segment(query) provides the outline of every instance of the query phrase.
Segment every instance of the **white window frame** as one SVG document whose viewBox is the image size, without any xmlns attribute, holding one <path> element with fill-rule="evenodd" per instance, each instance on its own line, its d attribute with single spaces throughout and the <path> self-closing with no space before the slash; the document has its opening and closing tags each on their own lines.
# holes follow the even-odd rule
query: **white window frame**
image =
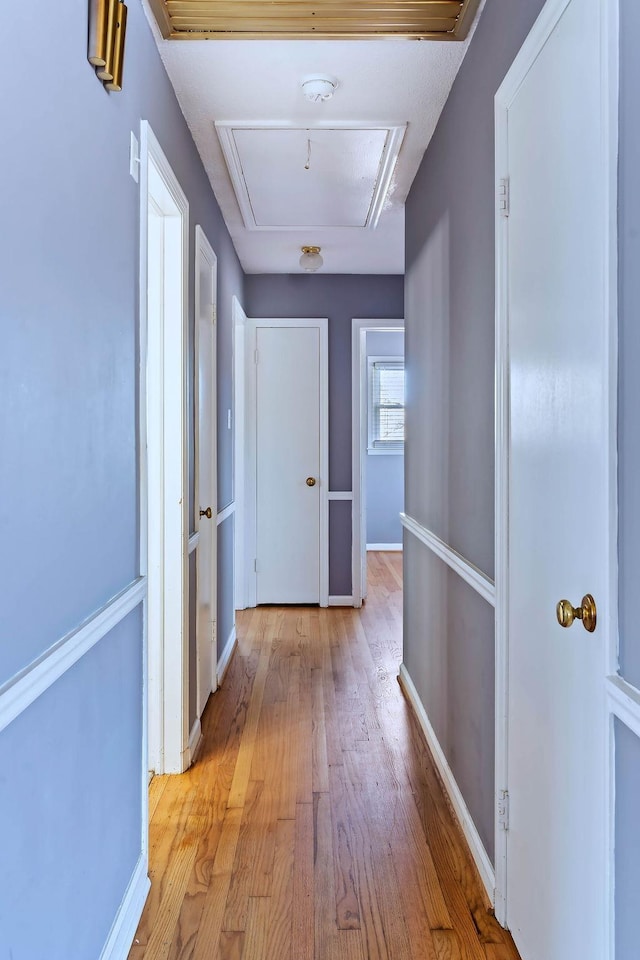
<svg viewBox="0 0 640 960">
<path fill-rule="evenodd" d="M 387 363 L 400 364 L 404 371 L 405 361 L 403 356 L 372 356 L 367 356 L 367 455 L 403 455 L 405 441 L 382 441 L 374 437 L 374 408 L 375 404 L 374 391 L 374 378 L 373 371 L 375 363 Z"/>
</svg>

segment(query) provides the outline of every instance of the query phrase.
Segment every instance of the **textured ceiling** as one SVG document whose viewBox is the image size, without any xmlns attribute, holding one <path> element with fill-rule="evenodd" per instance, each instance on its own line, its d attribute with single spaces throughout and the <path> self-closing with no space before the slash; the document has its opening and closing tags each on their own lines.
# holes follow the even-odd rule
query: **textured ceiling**
<svg viewBox="0 0 640 960">
<path fill-rule="evenodd" d="M 301 245 L 321 245 L 325 264 L 322 273 L 404 273 L 404 202 L 469 43 L 434 42 L 420 43 L 399 40 L 337 41 L 197 41 L 179 43 L 163 40 L 147 1 L 143 0 L 162 58 L 206 170 L 242 264 L 247 273 L 297 273 Z M 367 124 L 389 126 L 408 125 L 376 229 L 330 226 L 313 229 L 292 229 L 263 233 L 246 229 L 214 124 L 218 121 L 272 123 L 310 128 L 317 124 Z M 339 85 L 331 101 L 318 104 L 308 102 L 302 93 L 301 80 L 317 71 L 337 77 Z"/>
</svg>

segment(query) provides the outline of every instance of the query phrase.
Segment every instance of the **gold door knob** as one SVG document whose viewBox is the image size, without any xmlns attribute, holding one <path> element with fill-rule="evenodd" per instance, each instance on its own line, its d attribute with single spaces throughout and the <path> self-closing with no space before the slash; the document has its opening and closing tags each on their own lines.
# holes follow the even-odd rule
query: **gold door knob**
<svg viewBox="0 0 640 960">
<path fill-rule="evenodd" d="M 200 509 L 199 513 L 200 517 L 206 517 L 207 519 L 211 519 L 212 517 L 212 508 L 207 506 L 206 510 Z"/>
<path fill-rule="evenodd" d="M 575 609 L 568 600 L 560 600 L 557 605 L 556 612 L 558 622 L 562 627 L 567 628 L 571 626 L 576 619 L 581 620 L 584 628 L 591 633 L 595 631 L 597 619 L 597 610 L 595 600 L 591 594 L 587 594 L 582 599 L 581 606 Z"/>
<path fill-rule="evenodd" d="M 306 482 L 307 486 L 312 487 L 316 485 L 316 479 L 313 477 L 307 477 Z"/>
</svg>

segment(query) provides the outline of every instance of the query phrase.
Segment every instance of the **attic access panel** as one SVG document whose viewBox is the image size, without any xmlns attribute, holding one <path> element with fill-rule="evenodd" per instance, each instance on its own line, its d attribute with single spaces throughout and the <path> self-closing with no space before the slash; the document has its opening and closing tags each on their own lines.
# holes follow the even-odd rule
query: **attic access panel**
<svg viewBox="0 0 640 960">
<path fill-rule="evenodd" d="M 333 124 L 299 127 L 289 125 L 217 122 L 216 127 L 245 226 L 250 230 L 280 230 L 332 227 L 375 228 L 384 205 L 406 126 Z"/>
<path fill-rule="evenodd" d="M 406 38 L 410 39 L 461 40 L 466 36 L 480 0 L 269 0 L 149 0 L 163 37 L 167 39 L 360 39 Z"/>
</svg>

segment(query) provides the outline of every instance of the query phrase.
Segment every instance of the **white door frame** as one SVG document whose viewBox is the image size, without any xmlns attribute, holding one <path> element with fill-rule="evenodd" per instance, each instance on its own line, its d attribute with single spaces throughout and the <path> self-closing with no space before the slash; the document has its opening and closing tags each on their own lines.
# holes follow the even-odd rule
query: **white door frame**
<svg viewBox="0 0 640 960">
<path fill-rule="evenodd" d="M 510 420 L 509 407 L 508 227 L 508 219 L 502 212 L 503 201 L 508 202 L 508 110 L 528 72 L 571 0 L 548 0 L 497 93 L 495 100 L 496 214 L 496 274 L 495 489 L 496 682 L 495 771 L 496 800 L 495 837 L 495 914 L 499 922 L 505 924 L 507 913 L 507 833 L 502 826 L 501 801 L 509 785 L 508 757 L 509 655 L 508 617 L 509 589 L 509 529 L 508 525 Z M 617 673 L 618 654 L 617 645 L 617 339 L 617 167 L 618 145 L 618 0 L 603 0 L 601 8 L 602 52 L 602 105 L 608 137 L 602 146 L 608 183 L 607 201 L 602 224 L 608 268 L 605 280 L 608 336 L 602 347 L 607 366 L 608 389 L 605 401 L 609 426 L 608 519 L 608 591 L 601 608 L 607 613 L 602 656 L 602 677 Z M 608 861 L 603 872 L 603 894 L 608 908 L 609 956 L 602 960 L 614 960 L 614 912 L 613 889 L 614 865 L 614 799 L 613 704 L 610 700 L 607 770 L 607 804 L 609 823 L 602 826 L 609 838 Z"/>
<path fill-rule="evenodd" d="M 366 332 L 404 332 L 405 326 L 404 320 L 400 319 L 385 320 L 363 319 L 352 319 L 352 586 L 353 606 L 360 608 L 367 594 L 366 553 L 366 515 L 367 423 L 368 400 L 367 377 Z"/>
<path fill-rule="evenodd" d="M 246 440 L 245 435 L 245 373 L 246 367 L 245 352 L 245 326 L 247 317 L 238 299 L 235 295 L 232 299 L 233 349 L 233 489 L 233 498 L 235 506 L 234 525 L 234 602 L 236 610 L 247 608 L 245 524 L 245 506 L 246 502 L 245 477 Z"/>
<path fill-rule="evenodd" d="M 143 756 L 146 769 L 159 773 L 181 773 L 188 762 L 188 493 L 186 402 L 187 371 L 188 261 L 188 201 L 147 121 L 141 120 L 140 194 L 140 368 L 141 494 L 140 514 L 141 536 L 141 569 L 148 577 L 144 711 L 147 725 Z M 164 255 L 161 280 L 156 277 L 159 303 L 152 304 L 149 297 L 149 213 L 154 209 L 163 219 Z"/>
<path fill-rule="evenodd" d="M 212 599 L 213 630 L 212 639 L 211 664 L 208 680 L 209 692 L 217 690 L 217 651 L 216 647 L 217 627 L 217 257 L 201 226 L 195 225 L 195 312 L 194 417 L 194 529 L 199 534 L 202 521 L 199 510 L 210 506 L 213 512 L 212 518 L 203 520 L 210 528 L 211 544 L 210 595 Z M 204 262 L 210 268 L 212 276 L 212 301 L 211 305 L 212 343 L 211 428 L 210 453 L 211 504 L 200 504 L 199 476 L 200 451 L 199 434 L 199 361 L 200 341 L 198 312 L 201 294 L 200 282 L 201 266 Z M 197 722 L 202 715 L 207 702 L 201 702 L 200 652 L 198 639 Z"/>
<path fill-rule="evenodd" d="M 257 543 L 256 488 L 256 396 L 257 384 L 255 359 L 257 331 L 258 327 L 314 328 L 319 330 L 320 338 L 320 471 L 318 480 L 320 503 L 320 555 L 319 559 L 320 575 L 319 606 L 328 607 L 329 559 L 328 542 L 328 324 L 327 318 L 295 318 L 279 319 L 247 318 L 245 326 L 245 383 L 246 387 L 245 402 L 246 445 L 245 450 L 245 508 L 243 512 L 246 532 L 245 575 L 247 607 L 256 607 L 257 590 L 255 564 Z"/>
</svg>

